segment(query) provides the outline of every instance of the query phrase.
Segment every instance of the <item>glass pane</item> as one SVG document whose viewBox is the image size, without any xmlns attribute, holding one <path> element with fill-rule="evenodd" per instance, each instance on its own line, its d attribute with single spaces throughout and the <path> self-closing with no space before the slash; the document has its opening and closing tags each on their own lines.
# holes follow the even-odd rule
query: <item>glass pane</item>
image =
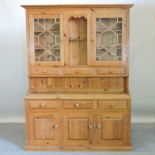
<svg viewBox="0 0 155 155">
<path fill-rule="evenodd" d="M 121 61 L 122 59 L 122 18 L 96 18 L 96 61 Z"/>
<path fill-rule="evenodd" d="M 35 61 L 60 61 L 60 19 L 58 18 L 35 18 L 34 21 L 34 30 L 35 48 Z"/>
</svg>

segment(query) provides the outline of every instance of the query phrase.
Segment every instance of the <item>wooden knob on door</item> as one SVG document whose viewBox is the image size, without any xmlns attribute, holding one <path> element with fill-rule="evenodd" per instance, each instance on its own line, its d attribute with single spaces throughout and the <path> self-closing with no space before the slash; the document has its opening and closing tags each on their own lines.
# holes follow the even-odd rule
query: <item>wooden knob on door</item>
<svg viewBox="0 0 155 155">
<path fill-rule="evenodd" d="M 98 124 L 97 127 L 99 129 L 101 129 L 101 124 Z"/>
<path fill-rule="evenodd" d="M 59 127 L 56 123 L 54 126 L 55 129 Z"/>
<path fill-rule="evenodd" d="M 90 129 L 94 127 L 93 126 L 92 123 L 89 123 L 89 127 Z"/>
</svg>

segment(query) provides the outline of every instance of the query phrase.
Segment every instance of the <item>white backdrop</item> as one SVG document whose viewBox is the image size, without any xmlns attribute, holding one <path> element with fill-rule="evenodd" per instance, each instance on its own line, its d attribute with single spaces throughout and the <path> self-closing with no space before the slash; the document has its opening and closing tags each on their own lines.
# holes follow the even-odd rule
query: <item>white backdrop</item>
<svg viewBox="0 0 155 155">
<path fill-rule="evenodd" d="M 58 0 L 54 1 L 46 0 L 39 0 L 35 1 L 29 0 L 0 0 L 0 72 L 0 122 L 20 122 L 24 121 L 24 104 L 23 99 L 26 94 L 28 86 L 27 74 L 26 45 L 25 10 L 19 6 L 22 4 L 50 4 L 57 3 L 55 4 L 74 3 L 117 3 L 133 3 L 135 4 L 131 11 L 131 18 L 130 41 L 130 91 L 132 95 L 132 120 L 135 122 L 150 122 L 155 121 L 155 0 L 88 0 L 80 0 L 76 1 L 66 0 Z"/>
</svg>

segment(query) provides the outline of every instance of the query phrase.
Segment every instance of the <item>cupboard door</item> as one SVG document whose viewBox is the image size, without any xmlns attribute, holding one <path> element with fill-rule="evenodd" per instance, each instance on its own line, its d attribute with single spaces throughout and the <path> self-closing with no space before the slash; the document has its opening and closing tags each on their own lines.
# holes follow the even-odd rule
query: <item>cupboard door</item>
<svg viewBox="0 0 155 155">
<path fill-rule="evenodd" d="M 30 16 L 30 50 L 31 64 L 53 65 L 56 66 L 64 65 L 64 53 L 63 48 L 64 50 L 63 43 L 63 16 L 61 15 L 32 15 L 34 16 Z"/>
<path fill-rule="evenodd" d="M 126 18 L 125 14 L 93 14 L 92 17 L 92 40 L 93 44 L 92 45 L 93 53 L 91 59 L 94 62 L 91 62 L 95 65 L 119 65 L 126 61 Z"/>
<path fill-rule="evenodd" d="M 69 114 L 64 116 L 64 130 L 65 128 L 64 135 L 64 143 L 65 145 L 76 146 L 87 146 L 91 144 L 92 142 L 92 137 L 93 121 L 91 116 L 87 114 L 82 114 L 78 113 L 80 114 Z"/>
<path fill-rule="evenodd" d="M 30 141 L 32 145 L 55 145 L 59 143 L 60 125 L 58 117 L 55 115 L 50 114 L 46 114 L 32 113 L 29 118 L 29 124 L 30 136 L 29 134 Z"/>
<path fill-rule="evenodd" d="M 110 146 L 123 145 L 125 143 L 126 133 L 127 135 L 126 124 L 126 120 L 125 115 L 116 113 L 118 114 L 104 114 L 100 116 L 98 122 L 97 126 L 98 138 L 98 143 L 101 145 Z"/>
</svg>

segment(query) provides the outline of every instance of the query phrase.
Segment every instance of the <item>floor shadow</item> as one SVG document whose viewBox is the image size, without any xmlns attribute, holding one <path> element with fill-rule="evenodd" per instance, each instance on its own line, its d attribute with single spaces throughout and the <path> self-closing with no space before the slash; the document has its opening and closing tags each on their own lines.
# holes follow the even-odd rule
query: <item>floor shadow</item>
<svg viewBox="0 0 155 155">
<path fill-rule="evenodd" d="M 20 123 L 6 123 L 4 124 L 0 124 L 0 143 L 1 149 L 7 150 L 9 146 L 10 147 L 11 147 L 15 149 L 19 149 L 19 148 L 23 150 L 24 150 L 25 142 L 25 128 L 24 124 Z"/>
</svg>

